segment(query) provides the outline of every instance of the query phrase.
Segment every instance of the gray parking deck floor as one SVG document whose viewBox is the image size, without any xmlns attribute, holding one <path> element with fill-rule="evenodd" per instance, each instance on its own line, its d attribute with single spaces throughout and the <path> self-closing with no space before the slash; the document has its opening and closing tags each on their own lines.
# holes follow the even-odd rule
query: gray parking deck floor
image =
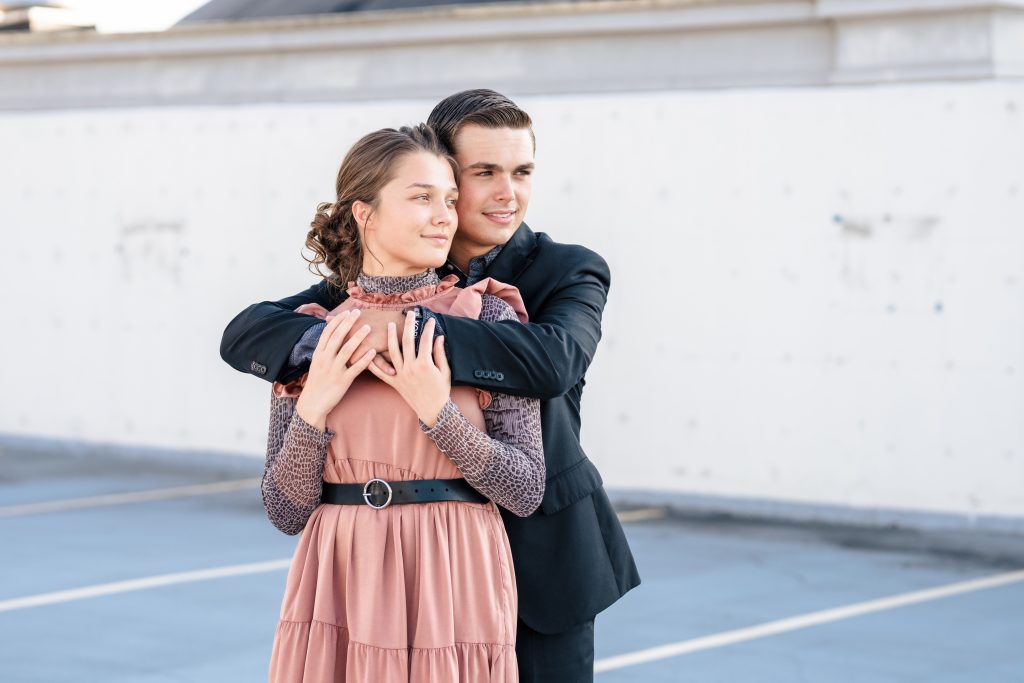
<svg viewBox="0 0 1024 683">
<path fill-rule="evenodd" d="M 1024 671 L 1024 537 L 963 532 L 927 533 L 672 515 L 663 510 L 623 510 L 622 516 L 645 583 L 597 618 L 597 682 L 638 681 L 836 681 L 1023 682 Z M 257 487 L 262 463 L 244 458 L 133 456 L 130 452 L 73 454 L 54 448 L 4 446 L 0 458 L 0 682 L 82 682 L 261 681 L 265 673 L 287 567 L 296 539 L 276 532 L 264 518 Z"/>
</svg>

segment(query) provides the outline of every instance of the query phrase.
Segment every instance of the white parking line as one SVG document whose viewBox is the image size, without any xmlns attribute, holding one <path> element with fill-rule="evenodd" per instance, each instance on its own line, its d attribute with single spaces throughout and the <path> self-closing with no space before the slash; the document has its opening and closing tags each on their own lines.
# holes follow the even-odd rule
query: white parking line
<svg viewBox="0 0 1024 683">
<path fill-rule="evenodd" d="M 666 516 L 667 512 L 666 508 L 655 507 L 653 508 L 645 508 L 620 512 L 618 513 L 618 517 L 621 523 L 628 523 L 662 518 Z"/>
<path fill-rule="evenodd" d="M 0 517 L 8 517 L 64 511 L 102 506 L 144 502 L 194 496 L 222 493 L 258 487 L 261 480 L 257 478 L 234 480 L 205 484 L 191 485 L 144 491 L 111 494 L 89 497 L 0 507 Z"/>
<path fill-rule="evenodd" d="M 622 655 L 602 659 L 595 662 L 594 673 L 599 673 L 761 638 L 873 613 L 1024 581 L 1024 570 L 1007 573 L 889 597 L 806 614 L 684 641 L 677 642 Z"/>
<path fill-rule="evenodd" d="M 203 581 L 233 576 L 261 573 L 286 569 L 291 565 L 291 558 L 161 575 L 117 582 L 101 584 L 74 589 L 41 594 L 0 601 L 0 612 L 8 611 L 68 602 L 102 596 L 179 584 Z"/>
</svg>

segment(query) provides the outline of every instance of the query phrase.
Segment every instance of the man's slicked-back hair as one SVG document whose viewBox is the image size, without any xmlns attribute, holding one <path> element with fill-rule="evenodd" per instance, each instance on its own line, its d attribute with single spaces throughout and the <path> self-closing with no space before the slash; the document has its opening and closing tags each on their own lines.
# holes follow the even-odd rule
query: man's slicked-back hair
<svg viewBox="0 0 1024 683">
<path fill-rule="evenodd" d="M 450 95 L 438 103 L 429 115 L 427 123 L 436 133 L 440 141 L 454 155 L 454 139 L 461 127 L 471 124 L 493 129 L 500 128 L 509 128 L 515 130 L 528 130 L 535 147 L 535 139 L 530 116 L 507 97 L 491 89 L 472 89 Z"/>
</svg>

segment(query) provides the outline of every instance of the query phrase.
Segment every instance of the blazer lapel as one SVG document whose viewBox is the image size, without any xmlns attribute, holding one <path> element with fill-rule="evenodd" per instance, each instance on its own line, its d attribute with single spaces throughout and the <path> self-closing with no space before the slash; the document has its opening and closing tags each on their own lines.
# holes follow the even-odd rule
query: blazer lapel
<svg viewBox="0 0 1024 683">
<path fill-rule="evenodd" d="M 487 276 L 508 284 L 514 284 L 521 274 L 533 261 L 533 253 L 536 247 L 537 239 L 535 234 L 524 221 L 519 227 L 487 270 Z"/>
</svg>

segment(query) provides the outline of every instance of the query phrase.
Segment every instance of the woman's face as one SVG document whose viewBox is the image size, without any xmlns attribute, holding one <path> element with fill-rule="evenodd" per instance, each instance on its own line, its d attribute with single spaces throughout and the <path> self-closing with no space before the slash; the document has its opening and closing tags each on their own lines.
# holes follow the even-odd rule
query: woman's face
<svg viewBox="0 0 1024 683">
<path fill-rule="evenodd" d="M 357 222 L 361 227 L 364 249 L 363 272 L 373 275 L 410 275 L 445 264 L 458 221 L 455 207 L 458 191 L 451 166 L 441 158 L 425 151 L 407 155 L 398 161 L 393 179 L 382 189 L 376 210 L 362 202 L 354 203 L 352 209 Z"/>
</svg>

